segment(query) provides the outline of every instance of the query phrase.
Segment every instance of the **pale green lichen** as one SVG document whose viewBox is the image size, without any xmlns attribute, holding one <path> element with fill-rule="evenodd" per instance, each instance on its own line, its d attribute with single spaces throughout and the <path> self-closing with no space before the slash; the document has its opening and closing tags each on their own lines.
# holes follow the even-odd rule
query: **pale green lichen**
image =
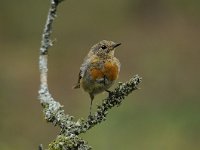
<svg viewBox="0 0 200 150">
<path fill-rule="evenodd" d="M 91 150 L 91 147 L 87 145 L 87 142 L 86 142 L 77 136 L 75 135 L 71 135 L 70 137 L 65 135 L 59 135 L 56 139 L 56 140 L 49 144 L 49 150 Z"/>
<path fill-rule="evenodd" d="M 138 89 L 137 85 L 141 82 L 141 78 L 137 75 L 125 83 L 122 83 L 118 84 L 118 86 L 114 91 L 110 92 L 108 98 L 104 99 L 101 105 L 97 107 L 97 112 L 87 118 L 87 120 L 81 119 L 77 121 L 73 121 L 74 117 L 69 115 L 65 115 L 62 106 L 59 104 L 60 107 L 58 107 L 52 108 L 55 106 L 59 106 L 54 104 L 57 102 L 55 101 L 50 100 L 48 103 L 44 104 L 43 103 L 45 118 L 48 122 L 52 122 L 55 125 L 59 126 L 61 129 L 60 134 L 56 139 L 56 140 L 49 145 L 49 149 L 54 150 L 87 150 L 92 148 L 87 145 L 87 143 L 77 136 L 80 135 L 78 134 L 84 133 L 91 128 L 105 120 L 108 113 L 109 109 L 113 108 L 111 107 L 119 106 L 125 98 L 127 96 L 134 90 Z"/>
</svg>

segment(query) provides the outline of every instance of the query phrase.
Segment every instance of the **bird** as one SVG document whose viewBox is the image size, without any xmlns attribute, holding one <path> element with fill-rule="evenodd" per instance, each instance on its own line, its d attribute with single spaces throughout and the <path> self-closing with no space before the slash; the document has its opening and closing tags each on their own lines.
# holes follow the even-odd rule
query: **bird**
<svg viewBox="0 0 200 150">
<path fill-rule="evenodd" d="M 82 88 L 85 92 L 89 93 L 90 99 L 90 109 L 89 116 L 91 116 L 92 105 L 94 98 L 95 95 L 103 92 L 106 91 L 110 93 L 109 89 L 114 83 L 118 77 L 119 76 L 120 68 L 121 65 L 119 60 L 114 56 L 115 48 L 121 45 L 121 43 L 116 43 L 112 41 L 104 40 L 103 40 L 92 46 L 84 60 L 80 68 L 80 70 L 78 76 L 78 80 L 77 84 L 74 85 L 73 88 L 74 89 Z"/>
</svg>

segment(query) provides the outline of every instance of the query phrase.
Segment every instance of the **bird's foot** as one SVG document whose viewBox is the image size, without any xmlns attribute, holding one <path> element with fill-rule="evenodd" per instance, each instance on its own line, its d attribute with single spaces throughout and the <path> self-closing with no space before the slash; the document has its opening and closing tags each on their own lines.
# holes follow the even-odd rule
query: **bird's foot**
<svg viewBox="0 0 200 150">
<path fill-rule="evenodd" d="M 109 97 L 111 97 L 112 93 L 113 92 L 109 90 L 105 90 L 107 93 L 108 91 Z"/>
</svg>

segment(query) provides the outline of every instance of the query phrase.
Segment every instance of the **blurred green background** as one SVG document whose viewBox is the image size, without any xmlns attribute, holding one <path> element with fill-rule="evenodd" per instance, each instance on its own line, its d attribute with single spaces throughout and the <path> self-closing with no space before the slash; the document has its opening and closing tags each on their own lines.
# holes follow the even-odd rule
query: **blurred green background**
<svg viewBox="0 0 200 150">
<path fill-rule="evenodd" d="M 123 43 L 115 53 L 122 63 L 122 67 L 118 81 L 126 81 L 136 73 L 144 78 L 140 90 L 136 91 L 127 98 L 121 106 L 110 111 L 107 121 L 97 126 L 81 136 L 96 150 L 200 150 L 200 144 L 200 67 L 200 0 L 98 0 L 87 0 L 81 1 L 67 0 L 60 5 L 57 18 L 54 24 L 54 31 L 52 37 L 56 42 L 49 52 L 49 85 L 52 96 L 64 105 L 65 112 L 78 117 L 87 117 L 89 109 L 89 95 L 80 90 L 72 90 L 71 88 L 76 82 L 80 66 L 90 47 L 99 41 L 105 39 Z M 43 143 L 45 147 L 54 139 L 59 132 L 58 128 L 46 123 L 43 116 L 37 93 L 39 85 L 38 58 L 41 36 L 49 5 L 49 0 L 22 0 L 20 1 L 1 1 L 0 10 L 0 121 L 0 150 L 10 150 L 37 149 L 39 144 Z M 92 109 L 95 110 L 95 103 L 99 103 L 108 94 L 104 93 L 97 96 Z"/>
</svg>

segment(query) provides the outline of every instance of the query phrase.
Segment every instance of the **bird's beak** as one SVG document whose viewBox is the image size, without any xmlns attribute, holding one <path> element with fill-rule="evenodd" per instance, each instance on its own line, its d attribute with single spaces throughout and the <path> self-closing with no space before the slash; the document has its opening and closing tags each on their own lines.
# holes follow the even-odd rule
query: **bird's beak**
<svg viewBox="0 0 200 150">
<path fill-rule="evenodd" d="M 115 48 L 121 45 L 121 43 L 117 43 L 113 45 L 113 48 Z"/>
</svg>

